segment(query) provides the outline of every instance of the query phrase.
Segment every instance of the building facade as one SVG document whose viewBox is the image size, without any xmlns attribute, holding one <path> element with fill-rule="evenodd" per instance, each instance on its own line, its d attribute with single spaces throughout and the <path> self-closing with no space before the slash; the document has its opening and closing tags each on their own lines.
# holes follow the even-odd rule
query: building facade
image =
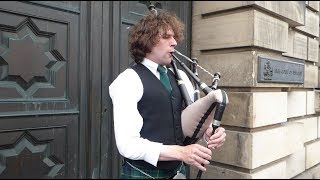
<svg viewBox="0 0 320 180">
<path fill-rule="evenodd" d="M 213 163 L 205 174 L 206 178 L 288 178 L 320 178 L 320 157 L 319 152 L 320 148 L 319 91 L 318 65 L 319 59 L 319 1 L 212 1 L 202 2 L 194 1 L 192 7 L 192 56 L 198 57 L 200 65 L 214 72 L 220 71 L 221 75 L 220 86 L 227 90 L 230 102 L 227 106 L 221 123 L 226 127 L 228 136 L 225 145 L 221 148 L 213 152 Z M 200 77 L 209 81 L 211 77 L 203 72 Z"/>
<path fill-rule="evenodd" d="M 0 178 L 118 178 L 121 159 L 114 142 L 112 104 L 107 88 L 115 78 L 132 63 L 128 53 L 127 42 L 128 29 L 148 11 L 147 1 L 0 1 Z M 223 147 L 213 151 L 213 160 L 201 178 L 244 178 L 248 179 L 261 178 L 320 178 L 320 132 L 319 58 L 319 1 L 159 1 L 161 8 L 176 13 L 186 25 L 185 42 L 177 47 L 179 51 L 188 56 L 197 58 L 200 65 L 212 73 L 221 72 L 219 87 L 227 91 L 229 102 L 222 118 L 222 126 L 227 130 L 227 139 Z M 198 69 L 200 79 L 209 84 L 213 80 L 210 75 Z M 195 178 L 197 170 L 191 167 L 189 178 Z"/>
</svg>

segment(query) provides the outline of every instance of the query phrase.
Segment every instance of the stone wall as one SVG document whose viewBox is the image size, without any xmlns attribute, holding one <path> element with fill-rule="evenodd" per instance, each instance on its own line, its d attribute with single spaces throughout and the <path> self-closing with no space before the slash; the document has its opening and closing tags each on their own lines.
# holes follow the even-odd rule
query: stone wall
<svg viewBox="0 0 320 180">
<path fill-rule="evenodd" d="M 319 79 L 319 1 L 194 1 L 192 19 L 192 57 L 196 57 L 200 65 L 212 73 L 221 72 L 219 87 L 227 91 L 229 99 L 229 103 L 226 108 L 222 120 L 222 126 L 227 130 L 227 139 L 224 146 L 213 151 L 213 160 L 201 178 L 245 178 L 249 179 L 262 178 L 319 178 L 320 162 L 320 104 Z M 303 83 L 281 82 L 261 82 L 258 77 L 259 71 L 259 61 L 261 57 L 287 63 L 304 64 Z M 212 77 L 198 69 L 200 79 L 205 82 L 211 83 Z M 191 178 L 195 178 L 198 170 L 191 167 Z M 205 145 L 202 141 L 198 143 Z"/>
</svg>

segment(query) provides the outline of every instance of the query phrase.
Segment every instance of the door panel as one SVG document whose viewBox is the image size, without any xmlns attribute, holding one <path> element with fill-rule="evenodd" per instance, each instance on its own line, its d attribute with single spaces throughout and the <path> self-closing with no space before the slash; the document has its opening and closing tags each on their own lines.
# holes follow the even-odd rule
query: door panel
<svg viewBox="0 0 320 180">
<path fill-rule="evenodd" d="M 80 2 L 74 2 L 33 2 L 1 1 L 0 6 L 0 132 L 0 178 L 76 178 L 78 174 L 79 152 L 79 140 L 78 136 L 80 132 L 79 123 L 79 85 L 78 70 L 80 56 L 79 45 L 79 16 Z"/>
<path fill-rule="evenodd" d="M 136 23 L 140 19 L 149 11 L 144 1 L 121 1 L 121 15 L 120 38 L 120 72 L 124 71 L 133 61 L 129 55 L 128 46 L 128 33 L 131 26 Z M 185 39 L 182 43 L 178 45 L 176 49 L 183 53 L 190 54 L 190 27 L 191 22 L 189 17 L 191 12 L 191 2 L 167 1 L 150 1 L 153 3 L 161 3 L 161 9 L 171 12 L 175 13 L 186 25 L 185 34 Z M 160 8 L 155 8 L 158 9 Z"/>
<path fill-rule="evenodd" d="M 67 151 L 72 152 L 77 152 L 77 148 L 76 135 L 70 132 L 77 132 L 77 115 L 72 115 L 67 118 L 64 116 L 51 116 L 49 121 L 47 116 L 43 116 L 35 118 L 31 116 L 29 117 L 13 117 L 1 119 L 2 122 L 10 122 L 8 123 L 1 123 L 0 142 L 1 151 L 0 152 L 1 157 L 0 166 L 0 178 L 53 178 L 76 177 L 71 168 L 76 167 L 75 154 L 67 153 Z M 18 128 L 16 124 L 19 124 Z"/>
<path fill-rule="evenodd" d="M 120 71 L 121 71 L 125 70 L 128 66 L 129 64 L 133 63 L 133 59 L 130 57 L 128 47 L 128 33 L 131 26 L 133 25 L 140 19 L 145 15 L 148 10 L 145 5 L 141 3 L 138 1 L 124 1 L 122 2 L 121 3 L 121 25 L 120 30 L 121 28 L 120 35 L 120 48 L 121 46 L 120 60 L 121 64 L 120 65 Z"/>
<path fill-rule="evenodd" d="M 145 4 L 138 1 L 107 1 L 103 2 L 71 1 L 0 1 L 0 8 L 0 171 L 0 178 L 119 178 L 120 156 L 117 151 L 114 139 L 111 99 L 108 95 L 108 87 L 115 77 L 133 62 L 129 55 L 127 37 L 129 28 L 141 18 L 148 10 Z M 179 17 L 187 24 L 186 41 L 177 48 L 182 53 L 190 52 L 189 44 L 191 2 L 159 1 L 164 9 L 176 12 Z"/>
</svg>

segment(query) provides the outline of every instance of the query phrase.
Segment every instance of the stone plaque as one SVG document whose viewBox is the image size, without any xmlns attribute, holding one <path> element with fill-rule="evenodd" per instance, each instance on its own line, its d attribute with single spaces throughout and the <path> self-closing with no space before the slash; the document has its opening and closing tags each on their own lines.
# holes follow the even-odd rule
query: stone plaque
<svg viewBox="0 0 320 180">
<path fill-rule="evenodd" d="M 286 83 L 290 83 L 303 84 L 304 82 L 304 63 L 296 62 L 281 61 L 277 60 L 260 57 L 258 57 L 258 82 L 267 82 Z"/>
</svg>

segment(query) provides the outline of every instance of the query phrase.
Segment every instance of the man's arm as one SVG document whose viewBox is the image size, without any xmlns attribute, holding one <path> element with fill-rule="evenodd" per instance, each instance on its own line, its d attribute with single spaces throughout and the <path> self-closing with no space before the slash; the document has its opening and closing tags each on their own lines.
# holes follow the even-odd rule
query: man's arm
<svg viewBox="0 0 320 180">
<path fill-rule="evenodd" d="M 201 145 L 197 144 L 192 144 L 187 146 L 171 145 L 163 145 L 160 152 L 159 161 L 180 160 L 190 165 L 192 165 L 203 171 L 207 169 L 203 166 L 210 163 L 209 160 L 211 160 L 211 156 L 212 154 L 211 150 Z"/>
<path fill-rule="evenodd" d="M 113 103 L 114 127 L 116 143 L 118 149 L 120 154 L 125 157 L 130 159 L 137 160 L 144 160 L 149 163 L 155 166 L 157 165 L 159 155 L 162 144 L 163 143 L 153 142 L 140 137 L 140 132 L 143 125 L 143 119 L 139 113 L 137 106 L 137 102 L 141 99 L 143 92 L 143 86 L 141 81 L 139 77 L 134 70 L 128 69 L 121 74 L 117 78 L 109 87 L 109 92 Z M 129 85 L 130 89 L 127 89 Z"/>
</svg>

